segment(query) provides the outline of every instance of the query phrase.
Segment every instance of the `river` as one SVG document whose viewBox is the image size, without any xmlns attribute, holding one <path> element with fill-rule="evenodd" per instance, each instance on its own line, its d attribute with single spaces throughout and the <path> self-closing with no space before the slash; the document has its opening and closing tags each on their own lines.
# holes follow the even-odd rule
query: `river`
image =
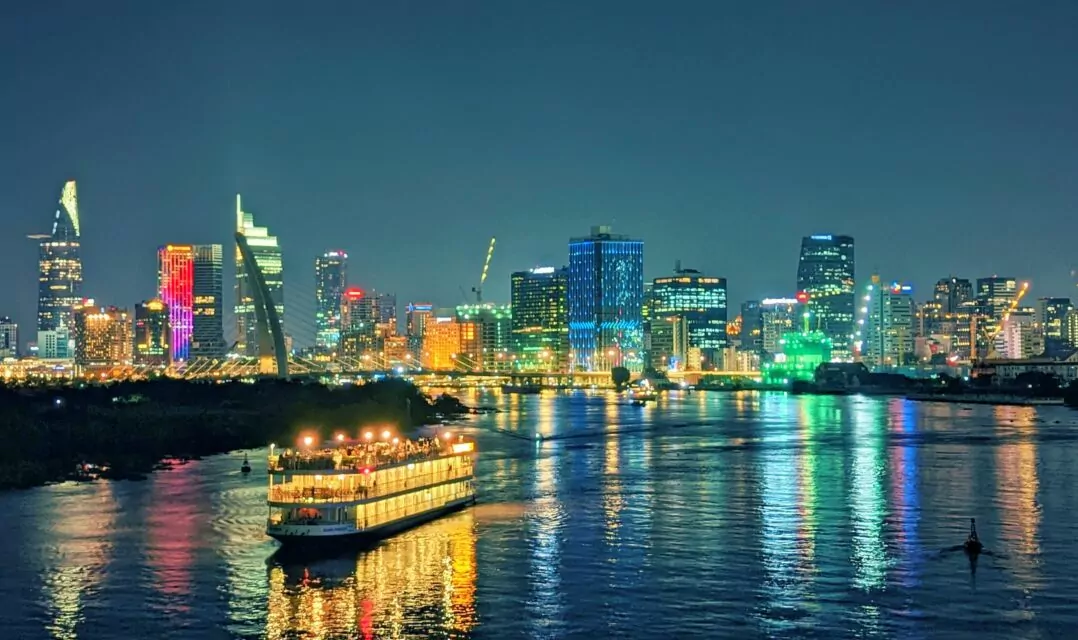
<svg viewBox="0 0 1078 640">
<path fill-rule="evenodd" d="M 148 481 L 66 484 L 0 494 L 3 523 L 0 569 L 0 637 L 24 639 L 237 638 L 872 638 L 1067 638 L 1078 624 L 1078 412 L 1060 407 L 1023 408 L 924 403 L 885 398 L 789 396 L 777 393 L 672 393 L 641 409 L 610 394 L 545 392 L 542 396 L 472 395 L 465 402 L 498 405 L 504 412 L 473 418 L 461 430 L 479 440 L 481 500 L 476 507 L 400 535 L 367 552 L 305 563 L 281 562 L 263 531 L 266 510 L 263 450 L 252 456 L 255 474 L 239 474 L 241 455 L 214 457 L 153 475 Z M 990 555 L 980 557 L 974 572 L 964 553 L 940 551 L 962 542 L 972 516 Z"/>
</svg>

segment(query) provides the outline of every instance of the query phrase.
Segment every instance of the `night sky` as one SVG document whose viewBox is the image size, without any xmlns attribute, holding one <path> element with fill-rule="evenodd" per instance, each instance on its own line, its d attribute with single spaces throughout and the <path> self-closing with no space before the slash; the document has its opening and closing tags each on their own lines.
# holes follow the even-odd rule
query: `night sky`
<svg viewBox="0 0 1078 640">
<path fill-rule="evenodd" d="M 0 314 L 17 317 L 27 341 L 35 328 L 37 246 L 24 235 L 48 230 L 64 180 L 78 179 L 86 293 L 100 303 L 129 306 L 155 293 L 155 247 L 166 242 L 230 243 L 235 195 L 283 242 L 286 276 L 286 327 L 308 343 L 314 320 L 289 316 L 313 307 L 313 258 L 330 247 L 348 250 L 352 283 L 450 307 L 476 283 L 490 235 L 499 238 L 485 299 L 507 302 L 510 271 L 567 262 L 567 239 L 601 223 L 644 240 L 647 278 L 668 274 L 675 261 L 728 279 L 732 308 L 745 298 L 793 294 L 800 236 L 813 233 L 850 233 L 857 241 L 858 276 L 910 281 L 923 299 L 940 276 L 1011 275 L 1032 280 L 1031 297 L 1076 294 L 1070 273 L 1078 261 L 1078 2 L 834 2 L 821 11 L 810 2 L 244 2 L 208 2 L 23 2 L 6 5 L 0 22 L 1 120 L 6 123 L 0 166 Z"/>
</svg>

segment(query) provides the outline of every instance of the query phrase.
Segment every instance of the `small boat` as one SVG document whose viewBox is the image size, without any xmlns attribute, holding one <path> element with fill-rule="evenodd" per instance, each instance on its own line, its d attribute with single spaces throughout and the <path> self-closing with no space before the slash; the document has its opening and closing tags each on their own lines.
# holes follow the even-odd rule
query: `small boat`
<svg viewBox="0 0 1078 640">
<path fill-rule="evenodd" d="M 975 519 L 971 518 L 970 528 L 970 532 L 963 546 L 965 552 L 970 555 L 978 555 L 983 549 L 983 545 L 979 540 L 976 530 L 975 523 Z"/>
<path fill-rule="evenodd" d="M 251 473 L 251 467 L 247 455 L 245 454 L 243 462 L 241 468 L 241 473 L 246 474 Z"/>
</svg>

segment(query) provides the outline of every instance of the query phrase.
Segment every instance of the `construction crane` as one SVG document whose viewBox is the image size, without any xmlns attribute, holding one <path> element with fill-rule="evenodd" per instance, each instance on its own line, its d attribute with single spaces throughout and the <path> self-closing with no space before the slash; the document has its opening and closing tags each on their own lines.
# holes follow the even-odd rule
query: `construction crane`
<svg viewBox="0 0 1078 640">
<path fill-rule="evenodd" d="M 496 238 L 492 236 L 484 264 L 478 286 L 471 289 L 476 295 L 476 300 L 477 304 L 482 304 L 482 289 L 486 279 L 487 279 L 489 268 L 495 246 Z"/>
</svg>

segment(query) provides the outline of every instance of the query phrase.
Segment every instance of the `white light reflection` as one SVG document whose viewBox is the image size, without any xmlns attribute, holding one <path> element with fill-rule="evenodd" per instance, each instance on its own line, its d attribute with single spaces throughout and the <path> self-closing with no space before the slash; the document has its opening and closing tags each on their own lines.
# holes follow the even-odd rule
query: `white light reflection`
<svg viewBox="0 0 1078 640">
<path fill-rule="evenodd" d="M 859 399 L 852 401 L 853 443 L 851 450 L 852 458 L 852 476 L 849 498 L 853 528 L 852 556 L 855 572 L 853 583 L 856 588 L 867 591 L 883 588 L 890 559 L 886 546 L 883 531 L 886 505 L 883 484 L 885 465 L 883 451 L 885 440 L 880 415 L 880 404 L 878 400 Z M 874 604 L 865 604 L 862 608 L 866 633 L 878 633 L 880 609 Z"/>
</svg>

